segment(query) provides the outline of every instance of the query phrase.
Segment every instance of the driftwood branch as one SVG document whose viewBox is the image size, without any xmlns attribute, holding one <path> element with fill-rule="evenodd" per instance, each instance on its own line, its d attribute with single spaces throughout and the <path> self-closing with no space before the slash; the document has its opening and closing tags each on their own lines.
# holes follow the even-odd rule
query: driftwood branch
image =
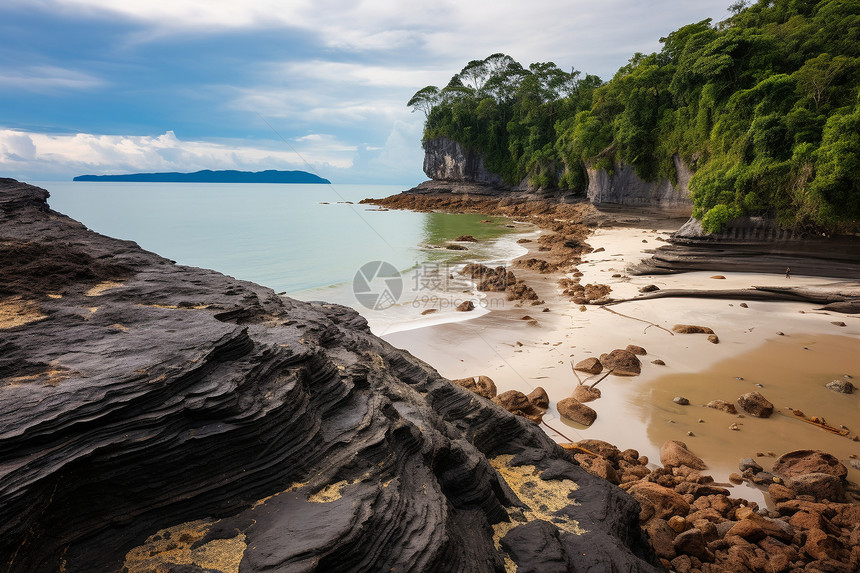
<svg viewBox="0 0 860 573">
<path fill-rule="evenodd" d="M 573 372 L 578 381 L 578 384 L 582 386 L 583 382 L 575 368 L 573 361 L 571 361 L 570 364 Z"/>
<path fill-rule="evenodd" d="M 856 302 L 860 297 L 860 289 L 856 288 L 834 289 L 818 289 L 798 287 L 754 286 L 746 289 L 673 289 L 655 291 L 631 298 L 612 300 L 607 305 L 614 305 L 619 303 L 653 299 L 678 297 L 689 298 L 710 298 L 734 300 L 788 301 L 806 302 L 816 304 L 828 304 L 849 302 Z"/>
<path fill-rule="evenodd" d="M 614 368 L 609 370 L 606 374 L 599 379 L 597 381 L 590 385 L 589 389 L 593 389 L 597 384 L 609 376 L 614 370 Z"/>
<path fill-rule="evenodd" d="M 674 336 L 674 333 L 667 329 L 655 323 L 642 319 L 623 314 L 618 312 L 611 309 L 606 306 L 601 306 L 602 309 L 619 316 L 633 320 L 642 322 L 658 328 Z"/>
</svg>

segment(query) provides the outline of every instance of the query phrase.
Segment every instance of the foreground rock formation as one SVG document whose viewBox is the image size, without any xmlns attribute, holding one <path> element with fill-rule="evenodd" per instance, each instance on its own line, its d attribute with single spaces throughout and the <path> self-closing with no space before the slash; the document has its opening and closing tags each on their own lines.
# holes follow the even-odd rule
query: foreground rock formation
<svg viewBox="0 0 860 573">
<path fill-rule="evenodd" d="M 241 572 L 262 571 L 501 571 L 655 571 L 655 559 L 638 526 L 639 506 L 622 490 L 588 473 L 532 423 L 440 377 L 431 367 L 373 336 L 358 313 L 337 305 L 311 304 L 278 297 L 271 290 L 210 271 L 180 266 L 127 242 L 101 236 L 48 208 L 46 191 L 7 179 L 0 181 L 0 374 L 0 560 L 4 572 L 103 571 Z"/>
</svg>

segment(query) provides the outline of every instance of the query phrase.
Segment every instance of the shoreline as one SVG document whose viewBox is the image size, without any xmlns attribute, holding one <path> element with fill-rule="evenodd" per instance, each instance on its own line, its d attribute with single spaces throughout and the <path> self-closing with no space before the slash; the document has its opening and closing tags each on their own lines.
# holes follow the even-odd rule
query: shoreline
<svg viewBox="0 0 860 573">
<path fill-rule="evenodd" d="M 792 437 L 803 435 L 805 441 L 833 444 L 821 429 L 781 419 L 779 410 L 787 406 L 777 381 L 761 381 L 763 388 L 722 382 L 707 400 L 681 385 L 662 382 L 673 376 L 697 379 L 711 371 L 740 367 L 738 358 L 753 363 L 757 352 L 782 360 L 771 348 L 775 342 L 790 347 L 794 339 L 810 346 L 833 337 L 856 344 L 860 336 L 860 320 L 850 315 L 816 310 L 814 303 L 757 301 L 737 299 L 698 299 L 688 297 L 621 301 L 605 307 L 577 305 L 561 294 L 557 279 L 572 274 L 556 271 L 545 274 L 519 266 L 521 261 L 546 255 L 537 241 L 510 268 L 536 291 L 545 304 L 538 307 L 511 304 L 462 324 L 436 325 L 383 336 L 386 340 L 424 360 L 449 379 L 486 375 L 495 381 L 499 393 L 514 389 L 527 394 L 542 386 L 549 396 L 548 425 L 541 426 L 557 443 L 597 438 L 624 448 L 634 448 L 653 461 L 659 460 L 660 445 L 667 439 L 685 440 L 693 452 L 704 459 L 716 480 L 726 482 L 740 459 L 765 452 L 750 451 L 749 442 L 778 455 L 794 450 Z M 639 287 L 654 283 L 662 290 L 681 288 L 690 290 L 713 288 L 741 290 L 757 285 L 827 288 L 852 282 L 831 278 L 728 272 L 719 277 L 705 271 L 666 275 L 628 275 L 628 270 L 651 255 L 649 250 L 660 245 L 675 224 L 671 218 L 624 221 L 609 226 L 598 226 L 584 240 L 598 252 L 584 253 L 575 267 L 582 274 L 580 282 L 608 284 L 613 299 L 639 297 Z M 610 376 L 601 382 L 602 398 L 588 404 L 598 412 L 597 421 L 588 428 L 567 421 L 557 413 L 557 401 L 569 396 L 578 382 L 570 367 L 576 362 L 630 344 L 643 346 L 649 354 L 642 356 L 642 374 L 633 378 Z M 770 395 L 777 411 L 770 420 L 753 420 L 702 407 L 705 402 L 717 399 L 731 401 L 751 389 Z M 824 396 L 842 406 L 807 413 L 824 416 L 831 424 L 846 424 L 855 436 L 860 429 L 851 427 L 854 418 L 843 407 L 857 407 L 857 395 L 838 395 L 826 389 Z M 840 437 L 830 449 L 849 469 L 849 481 L 860 482 L 860 471 L 851 465 L 847 456 L 860 453 L 856 443 Z M 675 323 L 699 324 L 715 329 L 720 344 L 709 343 L 704 335 L 668 334 Z M 751 499 L 765 505 L 766 497 L 762 488 L 737 485 L 730 489 L 732 497 Z M 860 376 L 860 360 L 845 352 L 842 375 Z M 691 406 L 680 407 L 665 395 L 667 388 L 690 393 Z M 763 447 L 758 435 L 777 433 L 771 447 Z M 734 421 L 745 427 L 738 431 L 728 430 Z M 666 367 L 650 364 L 656 358 L 665 361 Z M 833 364 L 839 353 L 830 353 L 827 359 Z M 638 320 L 661 326 L 664 331 Z"/>
</svg>

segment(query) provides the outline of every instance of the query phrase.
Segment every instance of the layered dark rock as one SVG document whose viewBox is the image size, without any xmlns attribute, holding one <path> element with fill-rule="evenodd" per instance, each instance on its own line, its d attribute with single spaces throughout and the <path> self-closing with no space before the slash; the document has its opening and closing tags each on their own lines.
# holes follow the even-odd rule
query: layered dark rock
<svg viewBox="0 0 860 573">
<path fill-rule="evenodd" d="M 269 289 L 203 269 L 179 266 L 132 243 L 98 235 L 48 207 L 46 191 L 7 179 L 0 181 L 0 256 L 3 291 L 0 295 L 0 558 L 4 572 L 147 571 L 501 571 L 514 564 L 531 571 L 545 562 L 577 571 L 653 571 L 653 555 L 638 527 L 638 505 L 625 492 L 587 473 L 533 424 L 441 378 L 430 366 L 372 336 L 360 315 L 342 306 L 306 303 L 278 296 Z M 551 540 L 552 556 L 535 550 L 540 540 Z"/>
<path fill-rule="evenodd" d="M 852 236 L 826 237 L 805 235 L 780 228 L 774 220 L 760 217 L 744 217 L 732 221 L 719 233 L 706 233 L 698 219 L 691 219 L 672 235 L 669 244 L 656 249 L 652 256 L 630 269 L 631 274 L 665 274 L 701 270 L 722 271 L 783 273 L 791 268 L 791 274 L 860 279 L 860 238 Z"/>
</svg>

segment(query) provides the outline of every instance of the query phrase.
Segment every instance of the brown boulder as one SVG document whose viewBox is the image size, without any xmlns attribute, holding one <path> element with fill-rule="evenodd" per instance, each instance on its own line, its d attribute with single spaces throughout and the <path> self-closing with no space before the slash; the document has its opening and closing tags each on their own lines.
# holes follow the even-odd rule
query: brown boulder
<svg viewBox="0 0 860 573">
<path fill-rule="evenodd" d="M 768 489 L 768 493 L 774 503 L 779 503 L 793 499 L 796 497 L 796 492 L 793 490 L 783 485 L 774 483 L 769 485 Z"/>
<path fill-rule="evenodd" d="M 474 310 L 475 306 L 472 300 L 462 301 L 456 308 L 456 311 L 465 312 Z"/>
<path fill-rule="evenodd" d="M 850 381 L 842 379 L 836 379 L 826 384 L 826 387 L 831 390 L 838 393 L 851 394 L 855 390 L 854 385 Z"/>
<path fill-rule="evenodd" d="M 817 501 L 821 501 L 828 500 L 832 502 L 841 502 L 846 501 L 846 496 L 842 480 L 834 475 L 825 473 L 811 473 L 789 478 L 786 484 L 799 495 L 808 495 L 813 497 Z"/>
<path fill-rule="evenodd" d="M 538 386 L 532 392 L 527 395 L 527 398 L 531 404 L 537 407 L 545 410 L 549 408 L 549 399 L 546 391 L 542 387 Z"/>
<path fill-rule="evenodd" d="M 591 388 L 585 385 L 579 385 L 573 390 L 572 397 L 583 403 L 595 400 L 601 397 L 601 391 L 597 388 Z"/>
<path fill-rule="evenodd" d="M 459 242 L 478 242 L 478 240 L 472 236 L 470 235 L 462 235 L 457 237 L 454 241 Z"/>
<path fill-rule="evenodd" d="M 737 401 L 739 406 L 746 412 L 756 417 L 765 418 L 769 417 L 773 412 L 774 407 L 772 403 L 767 400 L 761 393 L 754 391 L 740 396 Z"/>
<path fill-rule="evenodd" d="M 790 524 L 785 521 L 767 518 L 756 513 L 749 507 L 739 508 L 736 512 L 737 523 L 726 533 L 727 536 L 732 535 L 738 536 L 751 542 L 755 542 L 769 536 L 784 542 L 790 542 L 795 534 L 795 530 Z"/>
<path fill-rule="evenodd" d="M 613 374 L 617 376 L 633 376 L 641 374 L 641 363 L 635 354 L 627 350 L 620 349 L 616 349 L 608 353 L 600 356 L 600 361 L 604 367 L 613 370 Z"/>
<path fill-rule="evenodd" d="M 576 446 L 583 449 L 603 457 L 612 462 L 617 462 L 621 455 L 620 450 L 612 444 L 598 439 L 586 439 L 575 443 Z"/>
<path fill-rule="evenodd" d="M 714 562 L 714 554 L 708 550 L 702 531 L 696 528 L 694 528 L 677 535 L 673 544 L 677 553 L 689 555 L 695 557 L 704 562 Z"/>
<path fill-rule="evenodd" d="M 591 357 L 577 363 L 574 367 L 574 369 L 580 371 L 588 373 L 593 375 L 602 373 L 603 366 L 598 358 Z"/>
<path fill-rule="evenodd" d="M 530 407 L 530 403 L 526 395 L 521 392 L 514 390 L 509 390 L 498 395 L 491 400 L 496 403 L 506 410 L 511 411 Z"/>
<path fill-rule="evenodd" d="M 713 330 L 707 327 L 692 325 L 677 324 L 673 326 L 672 330 L 677 333 L 682 334 L 714 334 Z"/>
<path fill-rule="evenodd" d="M 589 427 L 595 420 L 597 416 L 596 411 L 584 404 L 574 398 L 565 398 L 557 403 L 557 408 L 560 415 L 572 421 Z"/>
<path fill-rule="evenodd" d="M 521 392 L 515 390 L 511 390 L 502 393 L 492 399 L 492 401 L 498 404 L 509 412 L 526 418 L 536 424 L 541 422 L 546 410 L 538 407 L 531 403 L 526 395 Z"/>
<path fill-rule="evenodd" d="M 679 494 L 671 489 L 652 482 L 641 481 L 634 484 L 626 491 L 638 501 L 641 507 L 640 519 L 643 524 L 653 518 L 666 519 L 674 515 L 686 516 L 690 508 L 688 502 Z"/>
<path fill-rule="evenodd" d="M 827 559 L 839 560 L 840 554 L 844 551 L 838 540 L 819 529 L 812 529 L 807 532 L 806 541 L 801 550 L 812 559 L 818 559 L 822 560 Z"/>
<path fill-rule="evenodd" d="M 660 458 L 661 464 L 668 467 L 687 466 L 694 469 L 706 469 L 706 465 L 702 459 L 690 452 L 685 443 L 675 440 L 669 440 L 661 447 L 660 454 Z"/>
<path fill-rule="evenodd" d="M 497 390 L 493 380 L 486 376 L 481 375 L 477 377 L 477 382 L 475 377 L 471 377 L 460 379 L 452 380 L 452 382 L 483 397 L 492 399 L 496 396 Z"/>
<path fill-rule="evenodd" d="M 593 456 L 589 454 L 582 453 L 574 455 L 574 457 L 581 467 L 591 474 L 606 480 L 616 485 L 620 484 L 621 480 L 618 474 L 610 462 L 605 458 L 601 456 Z"/>
<path fill-rule="evenodd" d="M 631 344 L 626 347 L 626 350 L 633 353 L 633 354 L 640 355 L 647 355 L 647 352 L 643 347 Z"/>
<path fill-rule="evenodd" d="M 714 400 L 706 404 L 706 408 L 707 407 L 719 410 L 733 415 L 737 414 L 737 410 L 733 404 L 724 400 Z"/>
<path fill-rule="evenodd" d="M 798 559 L 798 552 L 792 545 L 788 545 L 770 537 L 767 537 L 756 544 L 766 553 L 768 560 L 768 571 L 775 573 L 785 572 L 789 571 L 791 567 L 791 563 Z"/>
<path fill-rule="evenodd" d="M 847 476 L 848 470 L 835 456 L 822 451 L 805 449 L 789 452 L 779 457 L 774 463 L 772 472 L 784 478 L 794 477 L 811 473 L 827 473 L 844 480 Z"/>
<path fill-rule="evenodd" d="M 659 558 L 672 559 L 676 556 L 676 553 L 673 542 L 676 533 L 664 519 L 655 518 L 650 521 L 646 528 L 652 546 L 656 554 Z"/>
</svg>

